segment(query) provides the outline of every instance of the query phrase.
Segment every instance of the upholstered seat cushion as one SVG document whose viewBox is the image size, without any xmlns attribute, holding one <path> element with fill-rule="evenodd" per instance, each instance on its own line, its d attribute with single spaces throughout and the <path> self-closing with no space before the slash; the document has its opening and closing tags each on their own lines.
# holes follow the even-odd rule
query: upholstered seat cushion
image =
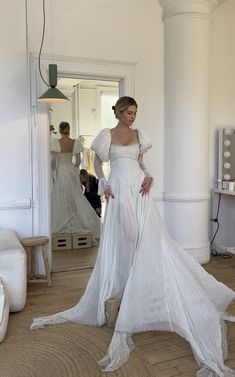
<svg viewBox="0 0 235 377">
<path fill-rule="evenodd" d="M 9 303 L 6 291 L 3 284 L 2 280 L 0 278 L 0 343 L 4 340 L 7 328 L 8 321 L 9 315 Z"/>
<path fill-rule="evenodd" d="M 22 310 L 24 307 L 26 302 L 27 280 L 27 260 L 25 251 L 21 244 L 15 231 L 11 229 L 0 229 L 0 279 L 2 279 L 9 301 L 10 312 L 14 312 Z"/>
</svg>

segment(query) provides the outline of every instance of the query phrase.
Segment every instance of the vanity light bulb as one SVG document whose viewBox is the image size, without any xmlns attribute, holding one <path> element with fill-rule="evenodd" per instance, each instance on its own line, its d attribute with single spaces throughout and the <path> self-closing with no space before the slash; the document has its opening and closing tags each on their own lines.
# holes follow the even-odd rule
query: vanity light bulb
<svg viewBox="0 0 235 377">
<path fill-rule="evenodd" d="M 224 163 L 224 167 L 225 169 L 229 169 L 231 165 L 229 164 L 231 163 L 228 162 Z"/>
<path fill-rule="evenodd" d="M 230 174 L 225 174 L 224 176 L 224 180 L 229 180 L 230 178 Z"/>
<path fill-rule="evenodd" d="M 229 135 L 231 135 L 233 132 L 233 130 L 229 129 L 225 129 L 224 132 L 224 134 Z"/>
<path fill-rule="evenodd" d="M 228 156 L 229 158 L 231 153 L 229 151 L 225 151 L 224 153 L 224 157 L 228 158 Z"/>
<path fill-rule="evenodd" d="M 227 140 L 224 141 L 224 145 L 226 146 L 230 146 L 231 142 L 228 138 Z"/>
</svg>

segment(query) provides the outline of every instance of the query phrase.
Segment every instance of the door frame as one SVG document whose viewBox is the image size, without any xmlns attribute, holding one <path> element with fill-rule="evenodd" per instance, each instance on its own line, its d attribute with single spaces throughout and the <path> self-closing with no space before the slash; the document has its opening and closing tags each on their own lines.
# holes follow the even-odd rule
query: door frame
<svg viewBox="0 0 235 377">
<path fill-rule="evenodd" d="M 32 53 L 30 56 L 30 65 L 31 113 L 31 145 L 32 167 L 32 190 L 33 194 L 32 203 L 32 218 L 33 234 L 36 235 L 42 234 L 51 237 L 51 209 L 50 186 L 50 138 L 48 112 L 48 105 L 36 102 L 36 100 L 47 88 L 40 76 L 38 66 L 38 54 Z M 73 57 L 54 55 L 52 62 L 51 54 L 42 54 L 40 61 L 41 71 L 44 78 L 47 82 L 48 72 L 48 66 L 50 63 L 57 64 L 58 72 L 58 77 L 78 78 L 111 81 L 119 81 L 120 96 L 127 95 L 135 98 L 135 69 L 136 63 L 86 58 Z M 52 259 L 51 244 L 48 250 L 50 267 Z M 37 268 L 39 272 L 42 268 L 40 257 L 37 261 Z"/>
</svg>

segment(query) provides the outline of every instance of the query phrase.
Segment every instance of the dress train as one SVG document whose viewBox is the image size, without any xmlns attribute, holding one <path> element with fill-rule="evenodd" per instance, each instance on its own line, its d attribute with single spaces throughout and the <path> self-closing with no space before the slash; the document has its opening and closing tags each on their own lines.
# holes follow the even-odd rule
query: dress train
<svg viewBox="0 0 235 377">
<path fill-rule="evenodd" d="M 197 373 L 197 377 L 235 377 L 235 372 L 225 366 L 224 361 L 227 355 L 226 328 L 224 320 L 235 321 L 235 318 L 224 312 L 235 297 L 235 292 L 206 272 L 204 268 L 177 243 L 171 239 L 163 223 L 151 194 L 142 196 L 139 191 L 145 175 L 139 164 L 139 153 L 147 150 L 149 145 L 139 131 L 140 145 L 122 146 L 111 144 L 110 130 L 103 130 L 92 145 L 103 161 L 111 160 L 111 172 L 108 180 L 115 198 L 110 198 L 107 206 L 96 264 L 85 291 L 77 305 L 70 309 L 50 316 L 35 318 L 30 329 L 39 328 L 49 324 L 57 324 L 69 321 L 89 325 L 100 326 L 105 323 L 105 302 L 112 297 L 122 299 L 112 339 L 107 352 L 99 363 L 102 370 L 106 372 L 114 371 L 127 362 L 134 347 L 131 335 L 139 332 L 155 330 L 176 332 L 189 342 L 200 369 Z"/>
</svg>

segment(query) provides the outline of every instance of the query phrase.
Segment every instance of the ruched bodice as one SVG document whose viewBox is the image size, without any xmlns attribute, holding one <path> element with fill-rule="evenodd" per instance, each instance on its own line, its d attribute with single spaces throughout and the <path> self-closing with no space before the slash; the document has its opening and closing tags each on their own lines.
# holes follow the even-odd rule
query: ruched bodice
<svg viewBox="0 0 235 377">
<path fill-rule="evenodd" d="M 121 145 L 111 144 L 109 153 L 110 159 L 111 172 L 109 178 L 110 183 L 115 179 L 119 179 L 125 184 L 129 185 L 133 183 L 133 180 L 135 180 L 138 174 L 143 179 L 143 172 L 140 166 L 138 161 L 139 155 L 139 144 L 127 145 Z"/>
<path fill-rule="evenodd" d="M 66 164 L 66 162 L 71 163 L 72 161 L 73 154 L 71 153 L 60 153 L 59 157 L 58 158 L 61 162 L 65 162 Z"/>
</svg>

